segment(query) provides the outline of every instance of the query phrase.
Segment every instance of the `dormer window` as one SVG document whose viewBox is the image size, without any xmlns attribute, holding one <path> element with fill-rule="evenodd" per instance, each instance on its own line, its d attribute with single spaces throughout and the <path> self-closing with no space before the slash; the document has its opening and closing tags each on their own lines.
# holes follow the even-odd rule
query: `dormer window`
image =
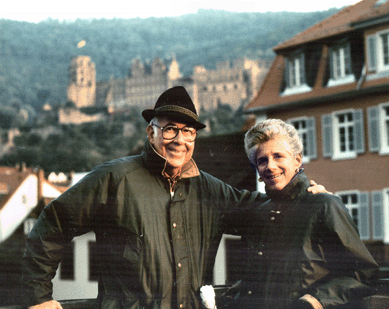
<svg viewBox="0 0 389 309">
<path fill-rule="evenodd" d="M 389 74 L 389 29 L 374 34 L 367 37 L 367 68 L 369 72 L 375 72 L 380 75 L 382 74 L 386 75 Z"/>
<path fill-rule="evenodd" d="M 291 88 L 298 87 L 304 84 L 305 80 L 304 69 L 303 70 L 304 64 L 304 59 L 303 54 L 296 56 L 289 59 L 288 58 L 287 69 L 287 79 L 288 87 Z"/>
<path fill-rule="evenodd" d="M 306 84 L 305 71 L 305 60 L 303 52 L 296 52 L 286 58 L 285 79 L 286 87 L 282 95 L 288 95 L 300 93 L 309 91 L 312 89 Z"/>
<path fill-rule="evenodd" d="M 351 64 L 350 43 L 344 43 L 331 47 L 329 50 L 330 80 L 329 78 L 328 86 L 334 86 L 347 83 L 354 82 L 356 77 L 352 74 Z"/>
</svg>

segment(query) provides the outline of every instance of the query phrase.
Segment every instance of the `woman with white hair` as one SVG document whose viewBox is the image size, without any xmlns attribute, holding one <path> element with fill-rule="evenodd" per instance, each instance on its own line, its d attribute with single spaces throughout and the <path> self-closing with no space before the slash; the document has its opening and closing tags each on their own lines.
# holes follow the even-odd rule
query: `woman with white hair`
<svg viewBox="0 0 389 309">
<path fill-rule="evenodd" d="M 256 168 L 270 200 L 259 206 L 246 215 L 248 223 L 244 229 L 242 238 L 247 246 L 247 258 L 246 269 L 238 298 L 232 307 L 237 308 L 277 309 L 314 308 L 359 308 L 361 299 L 375 293 L 369 285 L 369 281 L 377 271 L 378 266 L 359 237 L 356 226 L 339 198 L 327 193 L 312 194 L 306 191 L 310 184 L 301 166 L 303 145 L 294 127 L 280 120 L 269 119 L 254 125 L 245 135 L 245 148 L 250 161 Z"/>
</svg>

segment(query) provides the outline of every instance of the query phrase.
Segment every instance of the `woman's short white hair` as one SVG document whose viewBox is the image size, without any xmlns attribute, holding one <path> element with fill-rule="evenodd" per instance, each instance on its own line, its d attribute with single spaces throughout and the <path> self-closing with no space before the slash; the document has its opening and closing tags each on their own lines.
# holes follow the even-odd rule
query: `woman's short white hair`
<svg viewBox="0 0 389 309">
<path fill-rule="evenodd" d="M 255 164 L 255 160 L 253 157 L 259 145 L 267 141 L 274 139 L 278 137 L 282 137 L 286 139 L 290 146 L 291 153 L 294 157 L 303 152 L 303 145 L 297 131 L 294 126 L 290 125 L 279 119 L 269 119 L 256 123 L 245 135 L 245 151 L 248 156 L 251 163 Z"/>
</svg>

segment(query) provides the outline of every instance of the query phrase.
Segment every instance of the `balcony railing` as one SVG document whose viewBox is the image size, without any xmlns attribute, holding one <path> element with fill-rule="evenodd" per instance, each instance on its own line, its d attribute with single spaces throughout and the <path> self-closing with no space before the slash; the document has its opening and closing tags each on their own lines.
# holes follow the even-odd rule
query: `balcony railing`
<svg viewBox="0 0 389 309">
<path fill-rule="evenodd" d="M 364 309 L 378 309 L 389 308 L 389 278 L 382 278 L 377 282 L 376 286 L 377 290 L 377 294 L 371 297 L 365 301 L 365 305 Z M 63 309 L 94 309 L 98 308 L 96 299 L 80 299 L 78 300 L 61 300 L 59 301 Z M 220 296 L 229 286 L 215 286 L 216 297 Z M 25 307 L 19 306 L 0 306 L 0 309 L 26 309 Z"/>
</svg>

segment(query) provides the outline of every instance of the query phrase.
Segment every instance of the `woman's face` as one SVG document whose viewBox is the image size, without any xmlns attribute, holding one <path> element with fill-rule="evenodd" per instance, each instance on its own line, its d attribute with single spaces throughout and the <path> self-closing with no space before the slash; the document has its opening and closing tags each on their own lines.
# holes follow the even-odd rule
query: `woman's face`
<svg viewBox="0 0 389 309">
<path fill-rule="evenodd" d="M 255 161 L 259 175 L 263 181 L 264 181 L 268 188 L 275 190 L 282 190 L 291 180 L 300 166 L 301 166 L 302 157 L 299 153 L 295 158 L 291 153 L 291 147 L 285 138 L 277 138 L 265 142 L 260 145 L 259 146 L 255 154 Z"/>
</svg>

